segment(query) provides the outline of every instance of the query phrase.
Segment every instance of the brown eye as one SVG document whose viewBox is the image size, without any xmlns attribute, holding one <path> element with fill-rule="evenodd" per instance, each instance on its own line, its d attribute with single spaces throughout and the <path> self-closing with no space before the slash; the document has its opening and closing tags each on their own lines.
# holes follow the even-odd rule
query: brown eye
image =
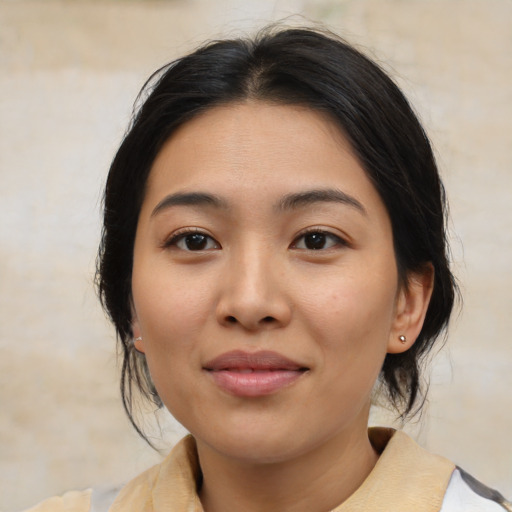
<svg viewBox="0 0 512 512">
<path fill-rule="evenodd" d="M 176 247 L 179 249 L 186 251 L 205 251 L 215 249 L 219 249 L 220 245 L 210 236 L 200 232 L 190 232 L 179 234 L 172 238 L 167 245 Z"/>
<path fill-rule="evenodd" d="M 331 233 L 320 231 L 312 231 L 299 236 L 293 244 L 293 248 L 297 249 L 314 250 L 323 250 L 338 246 L 343 246 L 347 244 L 339 237 Z"/>
<path fill-rule="evenodd" d="M 304 236 L 304 244 L 306 248 L 311 250 L 315 250 L 324 249 L 326 242 L 326 235 L 323 233 L 310 233 Z"/>
<path fill-rule="evenodd" d="M 188 250 L 204 250 L 207 245 L 208 239 L 205 235 L 199 234 L 194 234 L 192 235 L 187 235 L 183 240 Z"/>
</svg>

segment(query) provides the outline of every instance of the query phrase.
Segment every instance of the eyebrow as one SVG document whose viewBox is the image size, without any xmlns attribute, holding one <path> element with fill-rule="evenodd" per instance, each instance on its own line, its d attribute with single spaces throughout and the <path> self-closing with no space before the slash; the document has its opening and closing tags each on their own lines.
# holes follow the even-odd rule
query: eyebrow
<svg viewBox="0 0 512 512">
<path fill-rule="evenodd" d="M 354 208 L 363 214 L 368 215 L 362 203 L 352 196 L 338 189 L 316 189 L 318 190 L 313 190 L 289 194 L 283 197 L 277 204 L 277 208 L 281 210 L 292 210 L 312 205 L 316 203 L 340 203 Z"/>
<path fill-rule="evenodd" d="M 164 210 L 176 206 L 214 206 L 212 207 L 227 209 L 228 207 L 227 203 L 221 198 L 213 194 L 200 192 L 191 192 L 189 193 L 177 193 L 171 194 L 162 199 L 152 211 L 151 216 L 152 217 Z"/>
<path fill-rule="evenodd" d="M 339 203 L 350 206 L 358 210 L 365 215 L 368 213 L 360 202 L 352 196 L 338 189 L 316 189 L 314 190 L 304 191 L 285 195 L 276 205 L 276 209 L 284 211 L 289 210 L 293 210 L 312 205 L 316 203 Z M 222 198 L 214 194 L 202 192 L 178 192 L 167 196 L 161 200 L 153 210 L 150 217 L 152 217 L 164 210 L 176 206 L 211 206 L 217 208 L 228 209 L 228 203 Z"/>
</svg>

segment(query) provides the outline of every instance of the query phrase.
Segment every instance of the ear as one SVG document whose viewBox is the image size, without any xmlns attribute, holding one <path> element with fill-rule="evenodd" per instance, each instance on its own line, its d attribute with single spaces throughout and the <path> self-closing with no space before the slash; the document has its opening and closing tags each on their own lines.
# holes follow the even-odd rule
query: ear
<svg viewBox="0 0 512 512">
<path fill-rule="evenodd" d="M 403 283 L 398 293 L 396 303 L 395 317 L 391 331 L 387 349 L 387 353 L 402 353 L 409 349 L 415 342 L 422 328 L 432 293 L 434 280 L 434 268 L 429 262 L 421 271 L 415 272 L 410 272 L 407 277 L 407 281 Z"/>
<path fill-rule="evenodd" d="M 144 342 L 142 336 L 142 334 L 137 316 L 134 306 L 132 301 L 131 309 L 131 313 L 132 317 L 131 323 L 133 339 L 133 343 L 135 348 L 138 352 L 145 353 Z"/>
</svg>

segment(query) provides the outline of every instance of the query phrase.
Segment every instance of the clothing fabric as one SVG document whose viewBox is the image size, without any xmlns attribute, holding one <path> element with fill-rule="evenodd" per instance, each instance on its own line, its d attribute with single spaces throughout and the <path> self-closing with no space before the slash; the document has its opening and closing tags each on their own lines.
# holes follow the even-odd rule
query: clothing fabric
<svg viewBox="0 0 512 512">
<path fill-rule="evenodd" d="M 402 432 L 381 428 L 373 428 L 368 431 L 370 439 L 375 449 L 381 454 L 374 469 L 355 493 L 330 512 L 497 512 L 512 511 L 512 504 L 508 502 L 498 493 L 488 488 L 446 459 L 428 452 L 417 445 L 412 439 Z M 25 512 L 204 512 L 197 494 L 197 487 L 201 477 L 195 442 L 192 436 L 186 436 L 173 450 L 163 462 L 144 472 L 129 483 L 115 496 L 95 491 L 71 492 L 59 498 L 52 498 Z"/>
<path fill-rule="evenodd" d="M 443 506 L 440 512 L 464 511 L 475 512 L 495 512 L 512 511 L 512 504 L 506 501 L 502 495 L 496 491 L 488 488 L 469 475 L 458 467 L 453 473 L 443 502 Z"/>
</svg>

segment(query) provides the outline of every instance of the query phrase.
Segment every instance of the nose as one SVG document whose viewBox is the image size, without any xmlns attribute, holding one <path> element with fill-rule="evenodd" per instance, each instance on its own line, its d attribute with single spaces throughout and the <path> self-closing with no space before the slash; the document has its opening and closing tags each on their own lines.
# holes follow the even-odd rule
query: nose
<svg viewBox="0 0 512 512">
<path fill-rule="evenodd" d="M 286 326 L 291 320 L 291 308 L 285 292 L 286 286 L 285 272 L 279 271 L 270 254 L 264 254 L 255 250 L 235 255 L 227 263 L 225 272 L 222 278 L 221 290 L 216 313 L 218 322 L 225 326 L 238 326 L 249 331 L 268 330 Z"/>
</svg>

